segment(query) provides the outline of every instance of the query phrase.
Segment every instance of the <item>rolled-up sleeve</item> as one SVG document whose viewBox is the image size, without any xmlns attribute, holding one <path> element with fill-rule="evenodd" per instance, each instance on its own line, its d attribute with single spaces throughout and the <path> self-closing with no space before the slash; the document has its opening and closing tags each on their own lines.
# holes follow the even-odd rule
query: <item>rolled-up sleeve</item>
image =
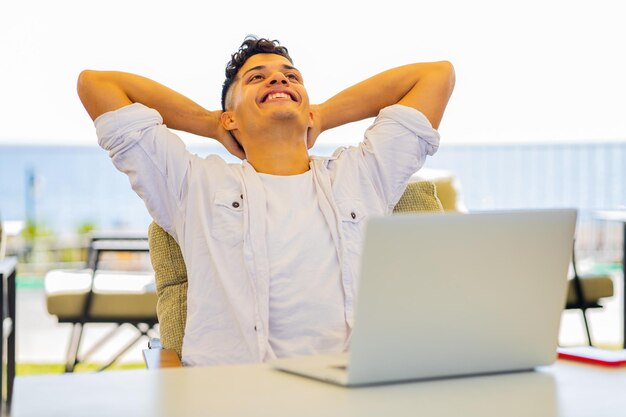
<svg viewBox="0 0 626 417">
<path fill-rule="evenodd" d="M 192 155 L 187 150 L 183 142 L 163 124 L 162 116 L 156 111 L 136 102 L 114 111 L 103 114 L 94 121 L 99 145 L 108 152 L 115 167 L 128 176 L 133 189 L 142 199 L 154 220 L 177 240 L 178 225 L 174 223 L 184 217 L 175 215 L 183 210 L 187 192 L 187 184 Z"/>
<path fill-rule="evenodd" d="M 427 118 L 420 112 L 413 108 L 398 104 L 382 109 L 372 125 L 365 131 L 365 139 L 359 148 L 377 189 L 389 207 L 394 207 L 404 191 L 409 178 L 424 165 L 426 157 L 432 155 L 438 150 L 440 137 L 438 132 L 434 129 Z"/>
</svg>

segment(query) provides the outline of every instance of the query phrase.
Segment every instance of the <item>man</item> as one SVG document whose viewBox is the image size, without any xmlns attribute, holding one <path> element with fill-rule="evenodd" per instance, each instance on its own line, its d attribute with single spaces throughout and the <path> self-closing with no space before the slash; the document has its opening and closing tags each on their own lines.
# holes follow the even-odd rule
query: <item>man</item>
<svg viewBox="0 0 626 417">
<path fill-rule="evenodd" d="M 228 63 L 222 96 L 223 111 L 209 111 L 189 99 L 149 79 L 128 73 L 83 71 L 78 80 L 78 95 L 95 123 L 100 145 L 108 151 L 116 167 L 129 176 L 133 189 L 141 196 L 154 220 L 177 240 L 188 269 L 188 308 L 182 358 L 184 365 L 260 362 L 276 357 L 336 352 L 346 349 L 353 322 L 353 309 L 361 240 L 366 217 L 390 213 L 402 194 L 410 178 L 437 149 L 439 141 L 437 129 L 454 86 L 454 71 L 448 62 L 420 63 L 391 69 L 348 88 L 318 106 L 310 105 L 301 74 L 294 66 L 286 48 L 268 39 L 247 38 Z M 339 150 L 331 157 L 319 158 L 307 154 L 319 133 L 332 127 L 378 115 L 359 146 Z M 215 154 L 204 158 L 189 153 L 180 139 L 168 127 L 215 139 L 233 154 L 245 160 L 240 164 L 228 164 Z"/>
</svg>

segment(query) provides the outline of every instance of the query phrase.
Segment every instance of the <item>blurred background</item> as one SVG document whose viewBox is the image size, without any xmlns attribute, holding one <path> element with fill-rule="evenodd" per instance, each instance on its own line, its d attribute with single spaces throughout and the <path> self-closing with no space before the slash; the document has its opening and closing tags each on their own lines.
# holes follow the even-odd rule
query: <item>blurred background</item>
<svg viewBox="0 0 626 417">
<path fill-rule="evenodd" d="M 146 232 L 150 219 L 142 203 L 97 144 L 93 124 L 77 98 L 75 83 L 82 69 L 122 70 L 153 78 L 211 109 L 218 109 L 225 64 L 248 33 L 277 40 L 288 47 L 296 66 L 302 71 L 312 102 L 321 102 L 346 87 L 386 69 L 411 62 L 449 60 L 456 66 L 457 84 L 440 128 L 441 150 L 426 162 L 424 177 L 452 177 L 458 204 L 469 210 L 564 207 L 580 209 L 576 248 L 582 269 L 615 276 L 616 291 L 621 291 L 622 224 L 600 219 L 599 210 L 626 210 L 626 56 L 622 51 L 626 33 L 620 1 L 537 1 L 514 2 L 450 0 L 406 3 L 399 0 L 283 3 L 242 1 L 213 3 L 187 0 L 174 1 L 146 0 L 85 3 L 69 1 L 27 0 L 0 4 L 0 218 L 4 223 L 7 255 L 18 257 L 18 312 L 22 312 L 23 326 L 49 322 L 51 331 L 25 332 L 18 336 L 18 361 L 63 361 L 65 342 L 42 353 L 35 349 L 59 331 L 55 320 L 45 312 L 44 276 L 52 269 L 85 267 L 87 250 L 93 232 Z M 338 146 L 358 143 L 371 119 L 323 133 L 311 153 L 327 155 Z M 622 340 L 618 300 L 597 314 L 595 333 L 599 341 L 609 344 Z M 180 132 L 192 152 L 202 155 L 216 153 L 235 161 L 213 141 Z M 574 344 L 584 339 L 578 317 L 565 318 L 572 331 L 562 331 L 561 339 Z M 139 261 L 140 268 L 149 268 L 149 262 Z"/>
</svg>

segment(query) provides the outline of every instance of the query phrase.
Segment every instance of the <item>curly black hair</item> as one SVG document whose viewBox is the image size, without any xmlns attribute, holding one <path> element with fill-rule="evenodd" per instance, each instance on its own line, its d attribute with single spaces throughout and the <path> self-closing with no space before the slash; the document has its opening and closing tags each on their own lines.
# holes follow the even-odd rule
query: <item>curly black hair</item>
<svg viewBox="0 0 626 417">
<path fill-rule="evenodd" d="M 293 61 L 289 54 L 287 48 L 280 45 L 279 40 L 271 40 L 264 38 L 259 38 L 253 35 L 248 35 L 237 52 L 231 55 L 231 60 L 226 64 L 225 74 L 226 78 L 223 84 L 221 99 L 222 110 L 226 110 L 225 102 L 228 91 L 236 77 L 239 70 L 250 57 L 257 54 L 276 54 L 285 57 L 293 65 Z"/>
</svg>

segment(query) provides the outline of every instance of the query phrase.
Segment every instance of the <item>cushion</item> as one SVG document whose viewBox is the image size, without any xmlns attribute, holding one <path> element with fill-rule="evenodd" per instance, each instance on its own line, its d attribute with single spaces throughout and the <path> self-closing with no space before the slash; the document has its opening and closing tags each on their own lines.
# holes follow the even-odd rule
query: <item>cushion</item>
<svg viewBox="0 0 626 417">
<path fill-rule="evenodd" d="M 154 319 L 157 301 L 154 282 L 154 273 L 132 273 L 117 271 L 98 271 L 94 277 L 92 302 L 89 314 L 94 319 Z M 44 280 L 47 309 L 49 314 L 57 316 L 60 320 L 76 320 L 82 316 L 85 303 L 92 279 L 92 269 L 83 270 L 52 270 L 47 273 Z"/>
<path fill-rule="evenodd" d="M 460 182 L 455 172 L 446 170 L 427 168 L 422 168 L 410 178 L 413 181 L 427 181 L 431 182 L 435 185 L 437 192 L 437 196 L 440 201 L 444 211 L 449 212 L 468 212 L 462 200 L 462 192 Z"/>
<path fill-rule="evenodd" d="M 151 222 L 148 235 L 151 261 L 155 272 L 157 294 L 158 298 L 157 307 L 157 314 L 159 322 L 159 329 L 162 348 L 173 349 L 181 356 L 183 335 L 186 322 L 187 302 L 187 288 L 188 288 L 186 267 L 179 247 L 175 240 L 163 229 L 155 223 Z"/>
<path fill-rule="evenodd" d="M 440 201 L 442 206 L 445 211 L 459 211 L 457 204 L 459 198 L 456 183 L 455 185 L 456 180 L 453 178 L 443 178 L 434 180 L 434 184 L 437 190 L 437 195 Z"/>
<path fill-rule="evenodd" d="M 435 185 L 431 182 L 427 181 L 415 181 L 409 183 L 404 193 L 394 208 L 394 213 L 413 212 L 439 212 L 443 211 L 442 203 L 440 202 Z"/>
<path fill-rule="evenodd" d="M 149 240 L 151 261 L 155 272 L 158 301 L 157 306 L 157 314 L 159 319 L 161 344 L 164 349 L 174 349 L 181 357 L 183 335 L 186 321 L 188 284 L 185 264 L 179 247 L 175 240 L 159 226 L 153 222 L 149 227 Z M 408 184 L 406 190 L 394 209 L 394 213 L 413 212 L 439 212 L 444 211 L 438 197 L 435 185 L 429 181 L 413 181 Z"/>
<path fill-rule="evenodd" d="M 610 276 L 600 275 L 585 275 L 580 277 L 580 280 L 585 301 L 589 303 L 597 303 L 599 299 L 614 296 L 614 291 L 613 282 Z M 567 298 L 567 305 L 575 305 L 578 301 L 574 285 L 574 281 L 570 280 L 569 282 Z"/>
</svg>

